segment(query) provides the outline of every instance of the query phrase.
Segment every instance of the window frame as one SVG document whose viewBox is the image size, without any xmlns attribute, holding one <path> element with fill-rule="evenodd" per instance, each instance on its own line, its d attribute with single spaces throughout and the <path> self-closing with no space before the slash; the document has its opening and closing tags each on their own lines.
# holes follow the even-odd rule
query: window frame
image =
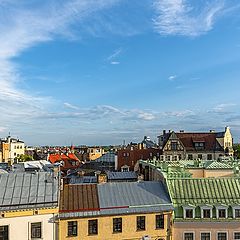
<svg viewBox="0 0 240 240">
<path fill-rule="evenodd" d="M 42 232 L 42 224 L 43 226 L 42 222 L 31 222 L 30 225 L 30 231 L 31 239 L 41 239 L 43 235 Z M 34 233 L 33 231 L 34 228 L 35 230 L 37 229 L 37 231 L 39 230 L 39 227 L 37 227 L 33 228 L 34 223 L 36 225 L 36 224 L 40 224 L 40 236 L 39 234 L 38 236 L 35 231 Z M 37 232 L 37 233 L 39 233 L 39 232 Z"/>
<path fill-rule="evenodd" d="M 90 219 L 92 220 L 88 220 L 88 235 L 98 235 L 98 219 Z M 95 222 L 95 227 L 96 228 L 92 228 L 94 227 L 94 224 L 90 224 L 94 222 Z"/>
<path fill-rule="evenodd" d="M 185 234 L 192 234 L 193 236 L 193 238 L 191 239 L 195 240 L 195 232 L 193 231 L 184 231 L 183 234 L 183 240 L 186 240 L 185 236 L 186 238 Z"/>
<path fill-rule="evenodd" d="M 203 232 L 200 232 L 200 240 L 205 240 L 203 239 L 202 238 L 202 234 L 209 234 L 210 239 L 208 240 L 211 240 L 211 232 L 207 231 L 209 232 L 205 231 L 201 231 Z"/>
<path fill-rule="evenodd" d="M 155 228 L 158 229 L 164 229 L 165 227 L 165 218 L 164 220 L 165 216 L 164 214 L 157 214 L 159 215 L 155 215 Z M 159 219 L 156 218 L 160 217 L 159 218 Z"/>
<path fill-rule="evenodd" d="M 228 216 L 228 211 L 227 207 L 216 207 L 217 212 L 216 216 L 217 214 L 217 219 L 226 219 Z M 225 217 L 221 217 L 220 218 L 219 213 L 221 210 L 225 210 Z"/>
<path fill-rule="evenodd" d="M 0 234 L 0 236 L 3 237 L 3 240 L 9 240 L 9 225 L 1 225 L 0 228 L 3 228 L 2 232 L 0 229 L 1 236 Z M 4 229 L 5 228 L 7 229 Z"/>
<path fill-rule="evenodd" d="M 68 221 L 67 224 L 68 224 L 67 227 L 67 236 L 69 237 L 78 236 L 78 222 L 76 221 Z M 70 223 L 74 225 L 70 226 Z M 75 234 L 74 232 L 74 228 L 76 232 Z M 71 230 L 70 232 L 70 228 L 71 226 Z M 74 222 L 75 224 L 75 225 L 73 224 Z"/>
<path fill-rule="evenodd" d="M 122 224 L 123 220 L 122 222 L 122 217 L 117 217 L 119 218 L 113 218 L 113 233 L 122 233 Z M 117 222 L 114 222 L 115 221 Z"/>
<path fill-rule="evenodd" d="M 145 231 L 146 229 L 146 216 L 136 216 L 136 230 L 139 231 Z M 143 224 L 143 228 L 142 226 Z"/>
<path fill-rule="evenodd" d="M 216 234 L 216 239 L 219 240 L 219 238 L 218 234 L 225 233 L 226 235 L 226 240 L 228 240 L 228 232 L 226 231 L 218 231 Z"/>
<path fill-rule="evenodd" d="M 235 234 L 239 234 L 239 237 L 240 235 L 240 231 L 236 232 L 233 232 L 233 240 L 239 240 L 240 240 L 240 237 L 237 239 L 235 238 Z"/>
<path fill-rule="evenodd" d="M 211 219 L 212 217 L 212 213 L 213 215 L 212 208 L 214 207 L 210 206 L 202 206 L 201 209 L 201 218 L 204 219 Z M 210 217 L 204 217 L 204 210 L 209 210 L 210 212 Z"/>
<path fill-rule="evenodd" d="M 195 207 L 189 206 L 183 206 L 184 219 L 194 219 L 195 217 Z M 187 217 L 187 211 L 190 210 L 192 211 L 192 217 Z"/>
</svg>

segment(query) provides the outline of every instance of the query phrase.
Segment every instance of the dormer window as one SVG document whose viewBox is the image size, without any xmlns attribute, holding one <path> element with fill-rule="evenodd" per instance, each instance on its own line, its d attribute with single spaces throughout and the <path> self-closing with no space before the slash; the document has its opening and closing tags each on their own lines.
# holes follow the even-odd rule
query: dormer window
<svg viewBox="0 0 240 240">
<path fill-rule="evenodd" d="M 212 206 L 202 206 L 201 209 L 201 218 L 212 218 Z"/>
<path fill-rule="evenodd" d="M 184 218 L 186 219 L 190 219 L 195 218 L 195 207 L 187 206 L 185 207 L 183 207 L 184 213 Z"/>
<path fill-rule="evenodd" d="M 218 206 L 220 207 L 216 207 L 217 213 L 217 218 L 227 218 L 227 214 L 228 216 L 227 211 L 227 207 L 223 206 Z"/>
<path fill-rule="evenodd" d="M 240 218 L 240 206 L 238 205 L 232 207 L 233 213 L 233 218 Z"/>
<path fill-rule="evenodd" d="M 196 150 L 204 150 L 205 146 L 205 143 L 203 142 L 194 142 L 194 146 Z"/>
</svg>

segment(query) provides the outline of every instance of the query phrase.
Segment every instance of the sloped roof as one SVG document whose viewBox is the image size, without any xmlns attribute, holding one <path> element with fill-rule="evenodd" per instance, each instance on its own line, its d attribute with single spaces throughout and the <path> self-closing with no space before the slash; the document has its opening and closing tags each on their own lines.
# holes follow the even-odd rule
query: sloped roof
<svg viewBox="0 0 240 240">
<path fill-rule="evenodd" d="M 83 184 L 79 185 L 65 185 L 63 191 L 61 191 L 60 202 L 60 212 L 67 212 L 86 211 L 90 211 L 99 210 L 99 206 L 97 189 L 97 185 L 95 184 Z"/>
<path fill-rule="evenodd" d="M 116 157 L 115 153 L 107 152 L 109 153 L 104 154 L 100 157 L 94 160 L 97 162 L 113 162 L 114 164 L 115 160 L 115 155 Z"/>
<path fill-rule="evenodd" d="M 215 161 L 211 161 L 213 162 L 206 162 L 205 167 L 207 169 L 233 169 L 233 167 L 227 163 Z"/>
<path fill-rule="evenodd" d="M 53 207 L 58 205 L 58 179 L 54 177 L 54 173 L 42 172 L 38 172 L 33 174 L 29 173 L 14 173 L 4 174 L 0 175 L 0 211 L 23 209 L 36 208 Z"/>
<path fill-rule="evenodd" d="M 143 206 L 141 207 L 153 205 L 170 204 L 170 199 L 168 195 L 162 182 L 142 181 L 144 182 L 123 182 L 113 183 L 99 184 L 98 189 L 100 208 L 111 208 L 135 206 Z"/>
<path fill-rule="evenodd" d="M 190 204 L 194 205 L 215 204 L 213 205 L 222 204 L 240 204 L 240 178 L 202 178 L 196 179 L 198 178 L 190 179 L 192 178 L 178 179 L 168 179 L 167 182 L 169 190 L 170 195 L 174 205 L 185 205 Z"/>
<path fill-rule="evenodd" d="M 107 172 L 108 181 L 109 180 L 114 180 L 129 179 L 137 179 L 137 175 L 136 173 L 132 171 L 122 172 L 109 172 L 111 171 Z"/>
<path fill-rule="evenodd" d="M 49 160 L 51 163 L 55 163 L 61 161 L 61 160 L 65 161 L 68 160 L 79 161 L 79 160 L 76 156 L 76 155 L 72 153 L 68 153 L 68 155 L 62 153 L 60 154 L 50 154 L 49 156 Z"/>
<path fill-rule="evenodd" d="M 183 144 L 187 151 L 194 151 L 195 149 L 194 143 L 197 142 L 204 142 L 205 145 L 204 150 L 209 151 L 217 151 L 215 150 L 223 151 L 223 149 L 217 141 L 216 138 L 216 134 L 214 133 L 187 133 L 183 132 L 185 133 L 176 133 L 176 134 L 179 139 Z"/>
<path fill-rule="evenodd" d="M 78 217 L 87 216 L 114 215 L 119 214 L 141 213 L 158 212 L 174 210 L 168 194 L 162 182 L 153 182 L 149 181 L 147 182 L 122 182 L 98 184 L 78 185 L 70 185 L 62 191 L 62 198 L 60 206 L 60 218 Z M 90 202 L 93 205 L 89 205 Z M 77 204 L 83 204 L 80 206 Z"/>
</svg>

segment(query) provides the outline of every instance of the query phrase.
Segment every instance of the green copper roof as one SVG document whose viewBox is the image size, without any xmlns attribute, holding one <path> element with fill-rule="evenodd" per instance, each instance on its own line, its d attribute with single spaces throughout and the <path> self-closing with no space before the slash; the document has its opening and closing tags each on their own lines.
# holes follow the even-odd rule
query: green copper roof
<svg viewBox="0 0 240 240">
<path fill-rule="evenodd" d="M 240 204 L 240 178 L 193 178 L 195 179 L 187 178 L 184 179 L 168 179 L 167 182 L 170 194 L 174 205 L 186 205 L 190 204 L 194 205 L 217 204 L 228 204 L 226 205 Z"/>
<path fill-rule="evenodd" d="M 205 164 L 205 168 L 208 169 L 233 169 L 233 168 L 230 164 L 222 162 L 212 161 L 214 162 L 209 162 Z"/>
</svg>

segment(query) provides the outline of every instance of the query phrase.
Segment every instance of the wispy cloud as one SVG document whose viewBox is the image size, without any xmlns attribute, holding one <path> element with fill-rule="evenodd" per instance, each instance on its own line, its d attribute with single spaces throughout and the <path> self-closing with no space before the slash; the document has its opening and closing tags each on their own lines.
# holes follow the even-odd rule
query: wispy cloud
<svg viewBox="0 0 240 240">
<path fill-rule="evenodd" d="M 30 1 L 23 0 L 22 2 L 11 0 L 2 0 L 0 3 L 0 63 L 0 101 L 5 103 L 6 109 L 2 103 L 0 108 L 2 113 L 0 117 L 1 121 L 5 120 L 5 116 L 9 120 L 9 112 L 12 116 L 17 115 L 28 116 L 32 117 L 37 115 L 42 108 L 47 108 L 51 102 L 51 97 L 40 96 L 36 93 L 25 91 L 21 86 L 22 78 L 19 70 L 21 67 L 16 64 L 14 58 L 18 56 L 26 50 L 42 42 L 51 41 L 57 36 L 61 35 L 67 38 L 72 38 L 71 25 L 84 19 L 96 12 L 111 6 L 118 0 L 74 0 L 64 1 L 60 0 L 46 1 L 42 1 L 37 8 L 32 6 Z M 72 107 L 69 105 L 65 104 L 65 106 Z"/>
<path fill-rule="evenodd" d="M 168 77 L 168 80 L 172 81 L 176 79 L 178 77 L 176 75 L 172 75 Z"/>
<path fill-rule="evenodd" d="M 120 48 L 118 49 L 116 49 L 111 55 L 107 57 L 107 61 L 111 63 L 109 64 L 116 65 L 120 64 L 121 63 L 117 60 L 119 56 L 122 52 L 122 49 Z"/>
<path fill-rule="evenodd" d="M 217 18 L 222 12 L 224 8 L 225 0 L 214 0 L 203 3 L 203 7 L 199 8 L 198 1 L 180 0 L 156 0 L 154 3 L 154 7 L 156 11 L 156 16 L 153 20 L 155 30 L 159 33 L 163 35 L 177 35 L 190 36 L 192 37 L 201 35 L 211 30 Z"/>
<path fill-rule="evenodd" d="M 67 108 L 75 110 L 78 110 L 80 108 L 76 106 L 69 103 L 65 102 L 63 105 Z"/>
</svg>

